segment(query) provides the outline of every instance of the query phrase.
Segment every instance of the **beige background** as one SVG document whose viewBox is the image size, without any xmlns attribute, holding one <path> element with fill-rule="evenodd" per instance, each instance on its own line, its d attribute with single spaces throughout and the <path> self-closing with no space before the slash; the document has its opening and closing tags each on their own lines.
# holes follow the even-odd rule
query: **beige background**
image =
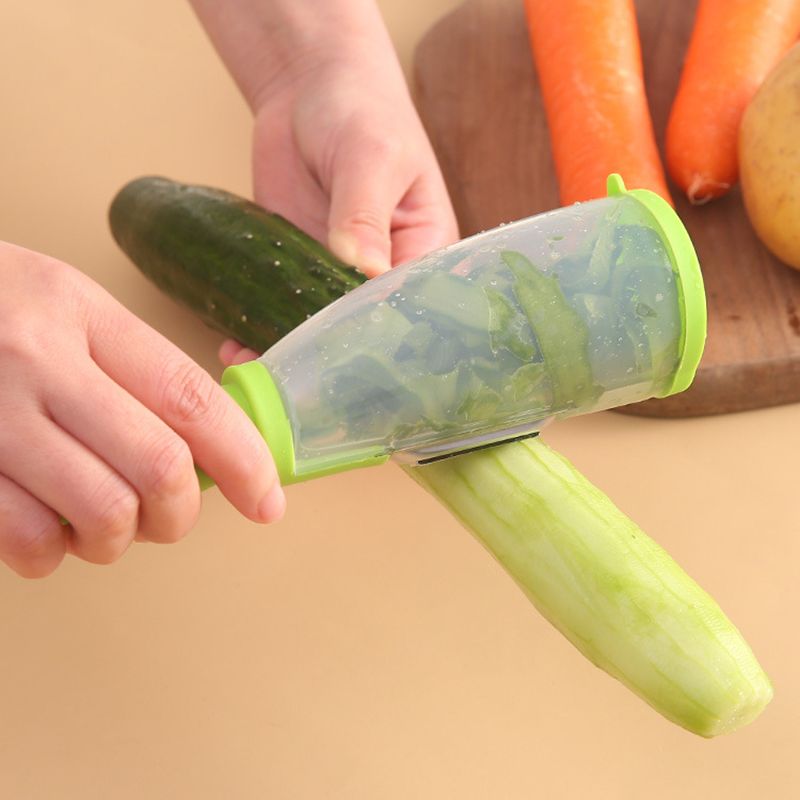
<svg viewBox="0 0 800 800">
<path fill-rule="evenodd" d="M 264 530 L 245 521 L 213 491 L 193 534 L 175 547 L 135 546 L 120 563 L 105 569 L 71 561 L 45 582 L 25 582 L 0 568 L 0 798 L 58 798 L 273 798 L 285 800 L 320 798 L 791 798 L 800 792 L 800 649 L 797 642 L 799 522 L 797 495 L 800 406 L 722 418 L 663 422 L 605 414 L 558 424 L 546 437 L 661 542 L 718 600 L 745 633 L 776 685 L 776 699 L 760 721 L 737 735 L 708 742 L 670 725 L 581 657 L 539 617 L 502 572 L 452 519 L 393 466 L 289 488 L 289 514 L 280 525 Z M 249 114 L 185 3 L 151 0 L 3 3 L 0 12 L 0 87 L 3 145 L 0 149 L 0 237 L 51 253 L 79 266 L 216 374 L 217 337 L 152 289 L 116 249 L 107 230 L 104 211 L 117 188 L 136 175 L 153 172 L 249 193 Z M 382 4 L 406 66 L 415 40 L 454 0 L 384 0 Z"/>
</svg>

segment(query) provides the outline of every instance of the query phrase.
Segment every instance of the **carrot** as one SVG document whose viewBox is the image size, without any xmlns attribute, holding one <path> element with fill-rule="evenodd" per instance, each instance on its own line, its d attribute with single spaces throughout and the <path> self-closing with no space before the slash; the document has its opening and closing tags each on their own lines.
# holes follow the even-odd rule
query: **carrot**
<svg viewBox="0 0 800 800">
<path fill-rule="evenodd" d="M 670 175 L 693 203 L 700 204 L 725 194 L 738 178 L 737 144 L 739 125 L 745 108 L 769 72 L 800 34 L 800 0 L 700 0 L 676 96 L 671 111 L 666 132 L 666 156 Z"/>
<path fill-rule="evenodd" d="M 613 172 L 619 172 L 629 187 L 650 189 L 670 201 L 663 168 L 660 160 L 645 92 L 637 24 L 632 0 L 525 0 L 528 29 L 549 128 L 552 151 L 560 189 L 561 202 L 565 205 L 604 196 L 607 175 Z"/>
</svg>

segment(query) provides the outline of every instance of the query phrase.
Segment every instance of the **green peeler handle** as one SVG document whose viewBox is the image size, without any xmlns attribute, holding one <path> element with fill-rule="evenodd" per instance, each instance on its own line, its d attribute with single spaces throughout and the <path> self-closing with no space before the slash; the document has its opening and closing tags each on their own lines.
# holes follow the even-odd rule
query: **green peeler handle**
<svg viewBox="0 0 800 800">
<path fill-rule="evenodd" d="M 282 484 L 290 484 L 299 480 L 296 474 L 293 440 L 291 430 L 282 399 L 268 370 L 258 360 L 226 368 L 221 379 L 222 387 L 246 413 L 256 426 L 270 448 Z M 195 468 L 202 491 L 214 485 L 214 481 L 199 468 Z"/>
</svg>

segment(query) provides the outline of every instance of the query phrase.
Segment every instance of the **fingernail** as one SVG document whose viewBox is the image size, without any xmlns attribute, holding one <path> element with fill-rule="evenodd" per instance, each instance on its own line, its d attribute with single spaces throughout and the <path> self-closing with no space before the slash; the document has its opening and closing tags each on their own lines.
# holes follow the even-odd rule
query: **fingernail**
<svg viewBox="0 0 800 800">
<path fill-rule="evenodd" d="M 329 247 L 340 259 L 356 267 L 370 278 L 389 270 L 391 266 L 386 257 L 382 252 L 371 247 L 360 244 L 354 235 L 346 231 L 335 230 L 330 233 L 329 240 Z"/>
<path fill-rule="evenodd" d="M 364 274 L 371 278 L 381 274 L 390 270 L 391 266 L 388 262 L 383 254 L 376 251 L 365 249 L 361 254 L 356 265 Z"/>
<path fill-rule="evenodd" d="M 284 492 L 280 484 L 276 483 L 273 486 L 262 499 L 258 507 L 258 515 L 260 520 L 266 523 L 274 522 L 278 520 L 283 516 L 286 505 L 286 500 Z"/>
<path fill-rule="evenodd" d="M 330 231 L 328 245 L 330 250 L 342 260 L 350 264 L 355 264 L 358 253 L 358 244 L 354 236 L 347 232 L 339 230 Z"/>
</svg>

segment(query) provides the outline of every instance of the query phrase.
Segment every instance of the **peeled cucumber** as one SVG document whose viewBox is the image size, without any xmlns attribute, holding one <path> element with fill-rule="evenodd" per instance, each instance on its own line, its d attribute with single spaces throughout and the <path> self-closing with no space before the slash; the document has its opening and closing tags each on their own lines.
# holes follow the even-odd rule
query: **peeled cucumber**
<svg viewBox="0 0 800 800">
<path fill-rule="evenodd" d="M 772 698 L 772 685 L 743 638 L 712 598 L 673 561 L 670 556 L 569 463 L 539 439 L 511 443 L 405 471 L 449 509 L 501 564 L 542 614 L 592 662 L 623 683 L 668 719 L 701 736 L 710 737 L 738 729 L 755 719 Z"/>
</svg>

